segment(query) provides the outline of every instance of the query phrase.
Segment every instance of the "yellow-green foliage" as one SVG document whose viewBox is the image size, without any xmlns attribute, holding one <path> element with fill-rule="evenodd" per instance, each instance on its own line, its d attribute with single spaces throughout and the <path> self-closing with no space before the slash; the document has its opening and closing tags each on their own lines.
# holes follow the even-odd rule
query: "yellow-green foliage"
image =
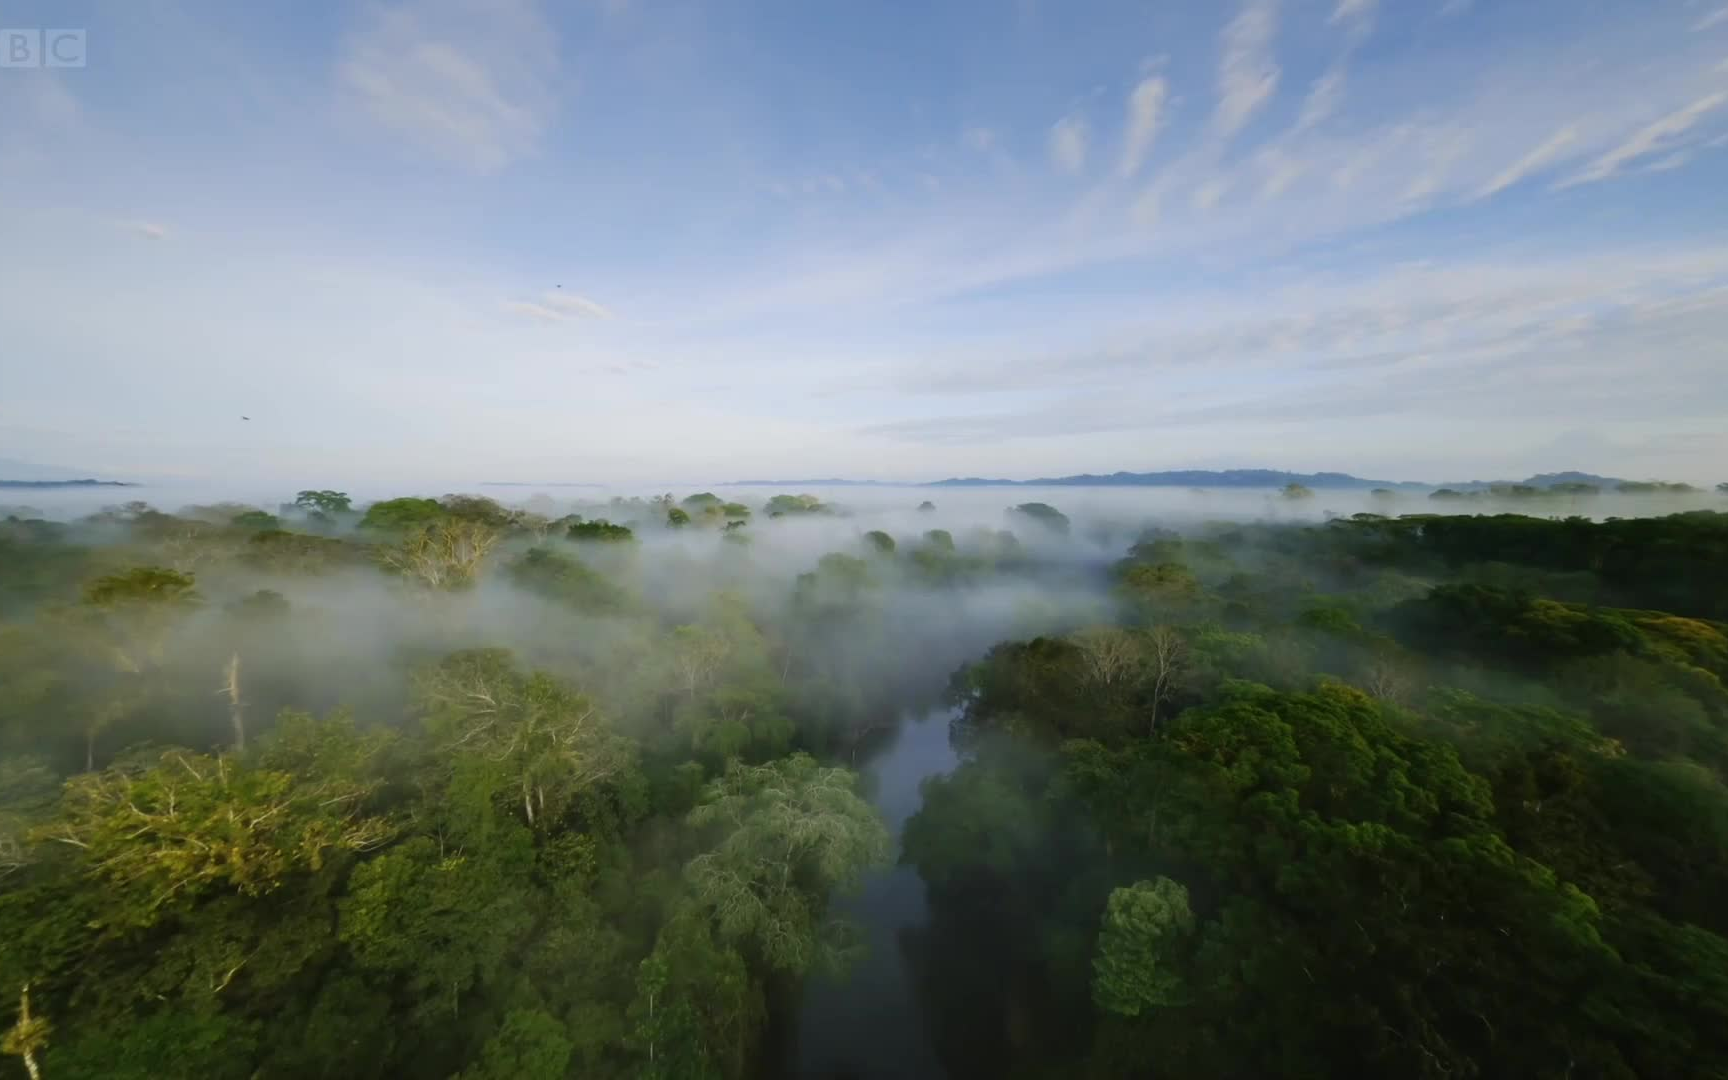
<svg viewBox="0 0 1728 1080">
<path fill-rule="evenodd" d="M 187 899 L 209 888 L 226 887 L 252 897 L 274 891 L 293 872 L 318 870 L 333 851 L 364 851 L 387 841 L 391 830 L 383 820 L 363 813 L 368 787 L 354 781 L 309 779 L 224 758 L 177 750 L 166 752 L 156 766 L 136 772 L 118 768 L 76 776 L 67 783 L 57 820 L 36 831 L 37 839 L 76 847 L 89 872 L 130 900 L 119 917 L 145 926 L 155 921 L 162 906 Z"/>
</svg>

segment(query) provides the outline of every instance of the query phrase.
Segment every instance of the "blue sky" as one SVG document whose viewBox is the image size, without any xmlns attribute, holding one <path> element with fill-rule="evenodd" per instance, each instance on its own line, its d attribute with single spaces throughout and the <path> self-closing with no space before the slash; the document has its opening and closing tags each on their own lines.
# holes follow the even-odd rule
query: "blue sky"
<svg viewBox="0 0 1728 1080">
<path fill-rule="evenodd" d="M 1504 476 L 1563 467 L 1717 482 L 1728 445 L 1728 0 L 1313 0 L 911 3 L 412 0 L 385 4 L 0 3 L 0 26 L 85 28 L 86 67 L 0 71 L 0 456 L 131 474 L 317 482 L 561 479 L 656 484 L 773 475 L 902 479 L 1184 467 L 1270 466 L 1428 479 Z"/>
</svg>

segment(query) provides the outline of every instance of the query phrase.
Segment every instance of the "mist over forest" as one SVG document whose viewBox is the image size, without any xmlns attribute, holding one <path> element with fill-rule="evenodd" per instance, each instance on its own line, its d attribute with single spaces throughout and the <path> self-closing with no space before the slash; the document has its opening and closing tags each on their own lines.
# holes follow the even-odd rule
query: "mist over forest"
<svg viewBox="0 0 1728 1080">
<path fill-rule="evenodd" d="M 322 488 L 274 499 L 108 503 L 114 492 L 44 491 L 0 513 L 0 966 L 6 1069 L 36 1077 L 491 1077 L 1717 1076 L 1728 1057 L 1728 789 L 1728 519 L 1715 492 L 1521 491 L 1453 497 L 1291 488 L 1278 491 L 751 489 L 641 496 L 582 489 L 361 498 Z"/>
</svg>

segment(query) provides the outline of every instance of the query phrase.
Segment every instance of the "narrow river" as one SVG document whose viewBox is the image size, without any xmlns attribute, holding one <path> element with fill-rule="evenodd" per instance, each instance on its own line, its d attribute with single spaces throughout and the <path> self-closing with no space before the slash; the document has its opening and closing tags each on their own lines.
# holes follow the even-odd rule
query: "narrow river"
<svg viewBox="0 0 1728 1080">
<path fill-rule="evenodd" d="M 919 1080 L 944 1076 L 928 1037 L 898 940 L 902 929 L 924 925 L 927 914 L 925 886 L 915 868 L 897 864 L 903 824 L 921 807 L 920 783 L 927 777 L 947 773 L 959 763 L 949 741 L 950 710 L 937 710 L 905 718 L 893 740 L 863 768 L 873 788 L 873 801 L 893 835 L 895 864 L 867 876 L 859 893 L 836 901 L 836 912 L 862 926 L 868 954 L 842 979 L 812 978 L 806 985 L 787 1071 L 793 1077 L 829 1080 Z"/>
</svg>

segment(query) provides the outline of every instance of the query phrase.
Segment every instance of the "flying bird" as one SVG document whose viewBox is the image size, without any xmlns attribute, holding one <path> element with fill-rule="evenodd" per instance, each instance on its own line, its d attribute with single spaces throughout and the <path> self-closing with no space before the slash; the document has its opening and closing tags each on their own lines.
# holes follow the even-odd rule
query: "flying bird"
<svg viewBox="0 0 1728 1080">
<path fill-rule="evenodd" d="M 248 421 L 250 420 L 249 416 L 244 416 L 244 415 L 240 417 L 244 421 Z"/>
</svg>

